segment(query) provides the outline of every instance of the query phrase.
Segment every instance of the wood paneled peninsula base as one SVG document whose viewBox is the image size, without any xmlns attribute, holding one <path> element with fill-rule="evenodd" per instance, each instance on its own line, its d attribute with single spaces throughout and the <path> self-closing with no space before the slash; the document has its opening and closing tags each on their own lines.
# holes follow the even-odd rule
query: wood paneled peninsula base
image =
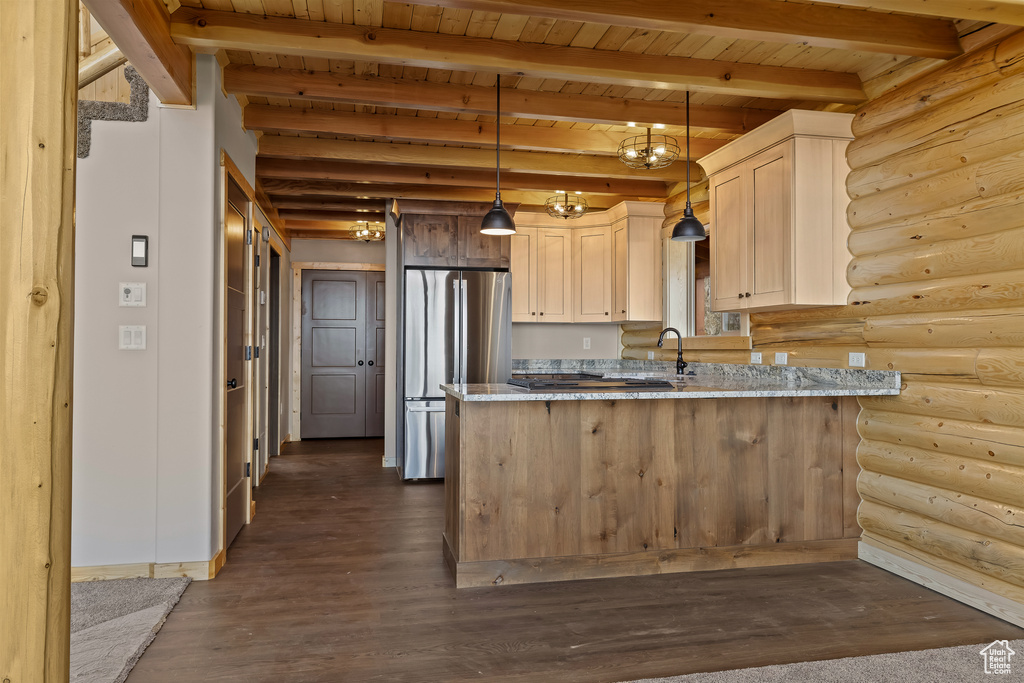
<svg viewBox="0 0 1024 683">
<path fill-rule="evenodd" d="M 468 587 L 831 561 L 857 558 L 857 521 L 856 462 L 858 402 L 854 396 L 805 396 L 737 398 L 585 400 L 478 400 L 450 390 L 446 408 L 446 514 L 443 547 L 445 559 L 459 587 Z"/>
</svg>

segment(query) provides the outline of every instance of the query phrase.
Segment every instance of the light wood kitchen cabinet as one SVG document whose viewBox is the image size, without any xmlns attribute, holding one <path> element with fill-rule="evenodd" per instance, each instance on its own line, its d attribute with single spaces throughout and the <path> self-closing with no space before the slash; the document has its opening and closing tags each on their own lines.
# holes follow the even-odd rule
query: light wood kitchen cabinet
<svg viewBox="0 0 1024 683">
<path fill-rule="evenodd" d="M 849 288 L 846 282 L 846 269 L 850 256 L 846 244 L 849 229 L 845 213 L 847 204 L 845 148 L 852 137 L 850 126 L 852 115 L 824 112 L 791 110 L 698 161 L 709 176 L 712 267 L 711 283 L 712 307 L 717 311 L 756 311 L 845 304 Z"/>
<path fill-rule="evenodd" d="M 612 303 L 612 256 L 610 227 L 598 227 L 572 229 L 573 279 L 573 322 L 610 322 Z"/>
<path fill-rule="evenodd" d="M 617 219 L 611 226 L 612 272 L 612 322 L 622 322 L 660 321 L 662 317 L 662 247 L 659 230 L 665 216 L 634 214 Z"/>
<path fill-rule="evenodd" d="M 563 229 L 520 227 L 511 239 L 511 257 L 513 322 L 572 322 L 572 254 L 571 231 Z"/>
</svg>

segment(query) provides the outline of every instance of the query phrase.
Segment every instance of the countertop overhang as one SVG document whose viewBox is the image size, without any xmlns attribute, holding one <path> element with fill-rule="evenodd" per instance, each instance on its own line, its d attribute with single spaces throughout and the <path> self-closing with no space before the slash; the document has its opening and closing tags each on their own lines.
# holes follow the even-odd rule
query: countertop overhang
<svg viewBox="0 0 1024 683">
<path fill-rule="evenodd" d="M 593 372 L 612 377 L 649 377 L 668 380 L 675 385 L 673 389 L 635 390 L 586 389 L 585 385 L 559 390 L 534 391 L 505 384 L 444 384 L 440 387 L 446 394 L 462 401 L 537 401 L 683 399 L 834 396 L 879 396 L 900 394 L 901 378 L 898 371 L 695 363 L 688 364 L 685 375 L 676 375 L 673 363 L 660 361 L 596 360 L 554 360 L 518 360 L 513 362 L 513 373 L 572 372 Z"/>
</svg>

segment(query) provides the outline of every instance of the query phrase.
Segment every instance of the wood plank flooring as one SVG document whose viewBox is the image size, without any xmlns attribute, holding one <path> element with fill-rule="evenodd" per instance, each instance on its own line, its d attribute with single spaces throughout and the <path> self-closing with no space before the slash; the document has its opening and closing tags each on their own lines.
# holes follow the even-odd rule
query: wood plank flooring
<svg viewBox="0 0 1024 683">
<path fill-rule="evenodd" d="M 258 495 L 257 515 L 229 550 L 227 564 L 215 581 L 192 583 L 128 679 L 129 683 L 173 681 L 567 681 L 608 682 L 695 672 L 1024 638 L 1024 631 L 859 561 L 799 566 L 456 590 L 442 560 L 443 486 L 435 483 L 402 484 L 392 470 L 381 470 L 382 440 L 296 442 L 274 459 Z"/>
</svg>

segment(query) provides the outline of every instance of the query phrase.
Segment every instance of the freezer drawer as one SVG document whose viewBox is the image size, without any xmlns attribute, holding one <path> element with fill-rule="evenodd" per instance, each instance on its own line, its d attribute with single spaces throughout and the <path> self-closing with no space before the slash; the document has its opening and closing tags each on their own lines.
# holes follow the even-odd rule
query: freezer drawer
<svg viewBox="0 0 1024 683">
<path fill-rule="evenodd" d="M 401 475 L 402 479 L 443 478 L 445 466 L 445 401 L 440 399 L 424 401 L 405 401 L 405 450 Z"/>
</svg>

